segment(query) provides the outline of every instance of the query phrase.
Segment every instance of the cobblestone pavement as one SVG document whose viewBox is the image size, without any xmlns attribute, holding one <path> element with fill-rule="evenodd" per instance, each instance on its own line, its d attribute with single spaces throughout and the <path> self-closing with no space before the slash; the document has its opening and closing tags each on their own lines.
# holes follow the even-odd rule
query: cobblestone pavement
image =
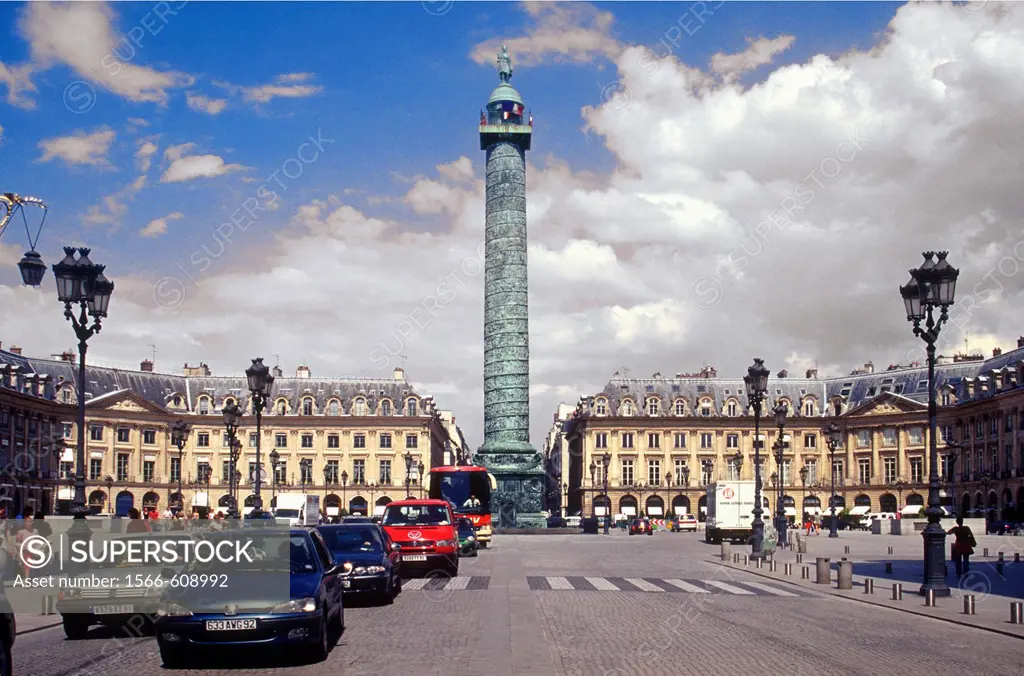
<svg viewBox="0 0 1024 676">
<path fill-rule="evenodd" d="M 247 650 L 181 674 L 342 674 L 346 676 L 378 676 L 386 673 L 425 676 L 653 676 L 758 674 L 872 676 L 882 672 L 926 673 L 930 675 L 1024 674 L 1024 644 L 1020 640 L 800 590 L 794 598 L 765 592 L 754 585 L 793 589 L 713 562 L 717 550 L 691 534 L 656 533 L 653 537 L 559 535 L 501 536 L 475 559 L 463 559 L 459 582 L 432 580 L 407 586 L 391 607 L 350 604 L 346 609 L 347 630 L 325 664 L 296 664 L 301 655 L 273 657 Z M 136 675 L 163 671 L 152 637 L 128 638 L 124 631 L 94 630 L 90 640 L 70 642 L 57 627 L 19 636 L 13 651 L 17 675 Z M 707 591 L 654 592 L 643 584 L 664 589 L 670 579 L 693 584 Z M 596 580 L 635 591 L 612 591 Z M 729 593 L 729 587 L 757 593 Z"/>
</svg>

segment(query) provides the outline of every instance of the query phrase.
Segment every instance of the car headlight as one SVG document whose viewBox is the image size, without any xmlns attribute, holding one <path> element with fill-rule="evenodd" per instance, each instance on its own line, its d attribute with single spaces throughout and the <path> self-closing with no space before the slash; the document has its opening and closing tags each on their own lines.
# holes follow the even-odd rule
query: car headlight
<svg viewBox="0 0 1024 676">
<path fill-rule="evenodd" d="M 167 603 L 161 605 L 157 610 L 157 615 L 160 617 L 183 617 L 192 616 L 193 614 L 190 610 L 178 604 L 172 603 Z"/>
<path fill-rule="evenodd" d="M 357 567 L 352 571 L 356 575 L 363 575 L 367 573 L 367 568 L 365 567 L 359 566 L 361 567 Z"/>
<path fill-rule="evenodd" d="M 456 546 L 456 541 L 452 540 L 440 540 L 436 542 L 436 547 L 452 547 Z"/>
<path fill-rule="evenodd" d="M 272 610 L 272 614 L 286 614 L 303 612 L 310 613 L 317 611 L 317 603 L 315 598 L 311 597 L 301 599 L 293 600 L 276 605 Z"/>
<path fill-rule="evenodd" d="M 475 536 L 471 536 L 473 535 L 469 536 L 468 536 L 467 540 L 471 542 L 476 540 Z"/>
<path fill-rule="evenodd" d="M 386 572 L 386 568 L 382 566 L 373 565 L 375 566 L 367 566 L 365 569 L 366 573 L 371 574 L 378 574 Z"/>
<path fill-rule="evenodd" d="M 342 573 L 344 574 L 348 574 L 352 573 L 353 569 L 353 566 L 351 562 L 345 562 L 343 565 L 342 569 Z"/>
</svg>

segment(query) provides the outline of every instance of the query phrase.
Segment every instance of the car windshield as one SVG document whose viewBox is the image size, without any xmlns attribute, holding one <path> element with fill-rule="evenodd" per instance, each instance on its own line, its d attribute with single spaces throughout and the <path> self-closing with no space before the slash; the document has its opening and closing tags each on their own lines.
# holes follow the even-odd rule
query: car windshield
<svg viewBox="0 0 1024 676">
<path fill-rule="evenodd" d="M 241 542 L 251 541 L 251 545 L 246 547 L 247 555 L 242 561 L 229 560 L 221 561 L 216 557 L 205 563 L 194 561 L 188 571 L 197 573 L 210 572 L 226 573 L 237 572 L 275 572 L 312 573 L 316 571 L 316 557 L 309 535 L 304 533 L 295 533 L 279 532 L 262 534 L 248 531 Z M 222 537 L 209 538 L 214 543 L 221 539 L 239 540 L 239 535 L 226 535 Z"/>
<path fill-rule="evenodd" d="M 445 506 L 437 505 L 389 505 L 384 513 L 383 526 L 442 526 L 451 525 L 449 510 Z"/>
<path fill-rule="evenodd" d="M 185 541 L 194 539 L 187 535 L 179 534 L 173 536 L 165 537 L 150 535 L 133 538 L 116 538 L 125 543 L 135 540 L 147 542 L 156 542 L 162 557 L 169 557 L 172 550 L 183 560 L 185 556 Z M 90 566 L 99 569 L 116 569 L 137 568 L 145 566 L 152 567 L 157 564 L 145 562 L 144 557 L 137 552 L 133 554 L 126 552 L 112 558 L 104 556 L 102 561 L 98 561 Z M 102 551 L 109 551 L 109 547 L 113 546 L 113 542 L 108 542 L 106 546 Z M 100 551 L 100 542 L 93 545 L 95 551 Z M 149 549 L 155 545 L 147 545 Z"/>
<path fill-rule="evenodd" d="M 457 524 L 458 528 L 459 535 L 471 535 L 475 533 L 475 529 L 470 521 L 464 519 L 460 519 Z"/>
<path fill-rule="evenodd" d="M 322 528 L 320 532 L 332 552 L 346 553 L 361 552 L 381 552 L 383 548 L 379 532 L 375 526 L 341 526 L 340 527 Z"/>
</svg>

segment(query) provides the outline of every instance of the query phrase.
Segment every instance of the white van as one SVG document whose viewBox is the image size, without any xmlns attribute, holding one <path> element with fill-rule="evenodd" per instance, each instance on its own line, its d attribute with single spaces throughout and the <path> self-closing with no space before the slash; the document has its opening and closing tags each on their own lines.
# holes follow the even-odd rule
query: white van
<svg viewBox="0 0 1024 676">
<path fill-rule="evenodd" d="M 895 513 L 889 512 L 883 512 L 881 513 L 868 513 L 863 516 L 860 522 L 860 527 L 866 529 L 870 529 L 873 522 L 881 520 L 895 520 L 897 517 Z"/>
<path fill-rule="evenodd" d="M 578 516 L 567 516 L 565 519 L 566 523 L 566 527 L 571 528 L 577 528 L 581 526 L 582 517 L 577 515 Z"/>
<path fill-rule="evenodd" d="M 294 494 L 286 493 L 276 495 L 276 507 L 274 510 L 275 517 L 279 519 L 288 519 L 290 526 L 313 526 L 317 525 L 317 521 L 312 521 L 312 523 L 307 523 L 307 494 Z M 316 498 L 318 504 L 318 496 L 312 496 Z"/>
</svg>

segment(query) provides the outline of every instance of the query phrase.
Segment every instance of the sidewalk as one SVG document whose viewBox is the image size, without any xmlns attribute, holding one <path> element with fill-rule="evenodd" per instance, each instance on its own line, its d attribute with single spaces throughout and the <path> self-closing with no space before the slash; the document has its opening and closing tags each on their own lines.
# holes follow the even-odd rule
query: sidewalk
<svg viewBox="0 0 1024 676">
<path fill-rule="evenodd" d="M 15 617 L 17 635 L 25 634 L 61 625 L 61 615 L 57 614 L 49 615 L 18 613 Z"/>
<path fill-rule="evenodd" d="M 808 552 L 802 555 L 803 562 L 798 564 L 796 551 L 780 550 L 775 554 L 776 571 L 772 572 L 767 561 L 760 569 L 752 562 L 743 566 L 743 556 L 750 553 L 750 547 L 733 546 L 731 552 L 740 554 L 740 563 L 734 563 L 732 554 L 726 562 L 716 556 L 715 561 L 720 565 L 745 571 L 772 581 L 791 584 L 806 590 L 972 627 L 1024 639 L 1024 624 L 1010 624 L 1010 603 L 1021 599 L 1024 588 L 1024 562 L 1013 564 L 1011 551 L 1016 549 L 1017 542 L 982 543 L 979 537 L 979 553 L 988 545 L 990 557 L 978 557 L 971 562 L 971 574 L 958 581 L 950 563 L 947 580 L 951 588 L 951 596 L 937 599 L 935 607 L 927 607 L 923 596 L 919 595 L 922 577 L 922 539 L 908 536 L 864 536 L 852 534 L 835 539 L 808 537 Z M 837 589 L 838 565 L 844 558 L 854 563 L 853 587 L 850 591 Z M 830 558 L 829 584 L 815 584 L 817 556 Z M 963 614 L 965 594 L 973 594 L 975 598 L 975 616 Z M 1005 562 L 1002 575 L 994 573 L 998 550 L 1004 551 Z M 903 584 L 903 600 L 892 600 L 893 583 Z M 866 594 L 864 579 L 874 580 L 874 594 Z M 893 574 L 885 574 L 885 561 L 893 561 Z M 792 563 L 792 575 L 785 575 L 785 563 Z M 801 579 L 801 569 L 807 567 L 808 579 Z M 893 555 L 888 554 L 888 546 L 893 546 Z M 911 559 L 909 550 L 913 550 L 915 560 Z"/>
</svg>

